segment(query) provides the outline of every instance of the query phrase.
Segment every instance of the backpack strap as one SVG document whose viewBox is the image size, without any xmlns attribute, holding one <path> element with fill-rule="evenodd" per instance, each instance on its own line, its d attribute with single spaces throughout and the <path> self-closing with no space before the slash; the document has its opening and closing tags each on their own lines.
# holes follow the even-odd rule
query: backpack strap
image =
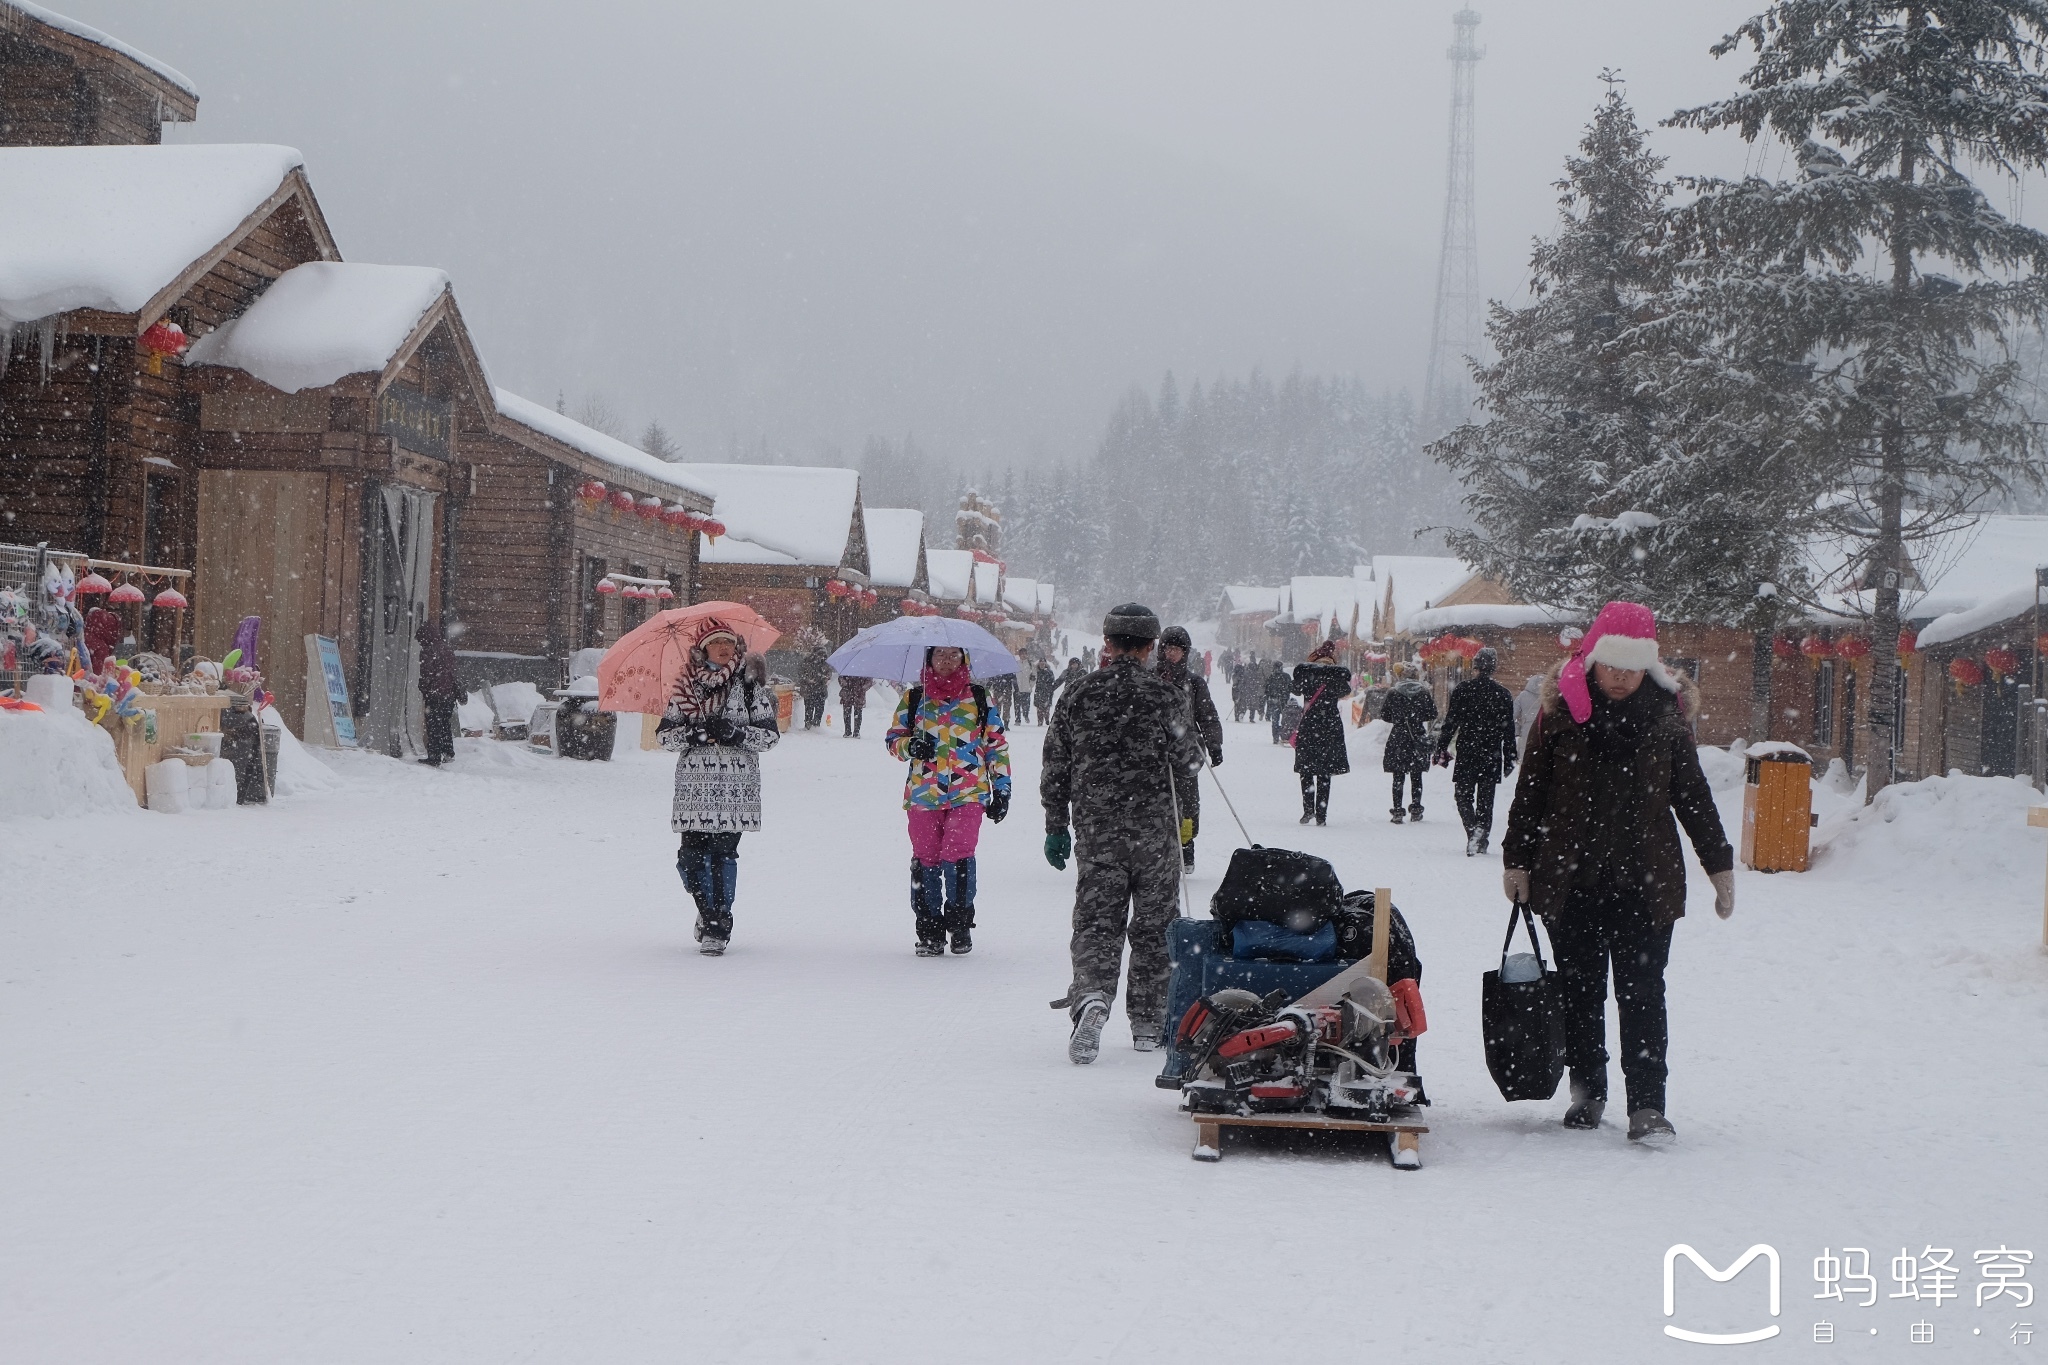
<svg viewBox="0 0 2048 1365">
<path fill-rule="evenodd" d="M 977 731 L 986 731 L 989 713 L 989 705 L 986 686 L 975 682 L 970 688 L 977 706 Z"/>
<path fill-rule="evenodd" d="M 914 729 L 918 711 L 921 706 L 923 698 L 923 690 L 921 685 L 912 685 L 905 694 L 907 706 L 906 714 L 908 722 Z"/>
</svg>

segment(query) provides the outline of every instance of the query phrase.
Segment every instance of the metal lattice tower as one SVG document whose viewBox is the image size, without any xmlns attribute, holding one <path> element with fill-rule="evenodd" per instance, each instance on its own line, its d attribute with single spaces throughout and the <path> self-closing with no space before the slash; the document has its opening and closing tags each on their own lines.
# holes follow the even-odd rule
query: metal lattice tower
<svg viewBox="0 0 2048 1365">
<path fill-rule="evenodd" d="M 1447 183 L 1428 368 L 1421 414 L 1426 439 L 1433 439 L 1469 419 L 1473 393 L 1465 357 L 1480 353 L 1482 304 L 1477 263 L 1474 152 L 1474 68 L 1485 52 L 1473 41 L 1481 16 L 1474 10 L 1462 9 L 1453 16 L 1455 40 L 1447 52 L 1453 71 L 1447 163 Z"/>
</svg>

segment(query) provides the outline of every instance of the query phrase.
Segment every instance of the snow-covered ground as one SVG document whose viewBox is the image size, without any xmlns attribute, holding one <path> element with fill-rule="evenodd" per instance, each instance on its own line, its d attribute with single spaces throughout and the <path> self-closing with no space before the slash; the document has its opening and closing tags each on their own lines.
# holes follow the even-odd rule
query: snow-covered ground
<svg viewBox="0 0 2048 1365">
<path fill-rule="evenodd" d="M 1633 1150 L 1613 1123 L 1591 1135 L 1557 1127 L 1563 1103 L 1505 1105 L 1483 1071 L 1477 1000 L 1505 924 L 1496 859 L 1466 860 L 1444 777 L 1432 774 L 1426 823 L 1394 828 L 1359 736 L 1327 829 L 1299 829 L 1288 752 L 1235 725 L 1221 774 L 1257 839 L 1328 855 L 1348 885 L 1391 884 L 1419 939 L 1431 1027 L 1420 1056 L 1434 1104 L 1419 1174 L 1391 1170 L 1381 1147 L 1235 1140 L 1220 1166 L 1189 1161 L 1193 1130 L 1116 1020 L 1097 1066 L 1065 1061 L 1066 921 L 1073 879 L 1044 865 L 1034 802 L 985 838 L 978 948 L 968 959 L 913 959 L 898 782 L 872 711 L 865 740 L 797 733 L 767 757 L 768 831 L 745 839 L 734 950 L 721 961 L 695 955 L 665 819 L 670 760 L 653 753 L 582 765 L 469 739 L 450 771 L 342 755 L 335 789 L 210 816 L 0 821 L 15 864 L 0 922 L 0 1352 L 9 1362 L 844 1361 L 1637 1361 L 1698 1353 L 1661 1331 L 1782 1325 L 1779 1353 L 2032 1359 L 2008 1326 L 2048 1320 L 2048 1307 L 1974 1306 L 1977 1248 L 2048 1250 L 2048 961 L 2040 950 L 2043 843 L 2020 783 L 1942 779 L 1894 793 L 1866 812 L 1828 791 L 1817 868 L 1805 876 L 1740 874 L 1736 918 L 1715 921 L 1699 874 L 1671 969 L 1673 1150 Z M 1724 1286 L 1684 1269 L 1678 1319 L 1662 1315 L 1662 1255 L 1681 1241 L 1721 1266 L 1758 1241 L 1782 1253 L 1784 1313 L 1769 1320 L 1757 1268 Z M 1891 1258 L 1953 1247 L 1961 1301 L 1892 1300 Z M 1815 1301 L 1814 1257 L 1869 1247 L 1877 1306 Z M 1211 891 L 1235 832 L 1209 786 L 1197 901 Z M 1016 736 L 1020 792 L 1034 791 L 1039 729 Z M 1735 830 L 1740 767 L 1721 756 L 1724 815 Z M 1907 1345 L 1909 1322 L 1935 1323 L 1934 1348 Z M 1810 1344 L 1821 1317 L 1844 1345 Z"/>
</svg>

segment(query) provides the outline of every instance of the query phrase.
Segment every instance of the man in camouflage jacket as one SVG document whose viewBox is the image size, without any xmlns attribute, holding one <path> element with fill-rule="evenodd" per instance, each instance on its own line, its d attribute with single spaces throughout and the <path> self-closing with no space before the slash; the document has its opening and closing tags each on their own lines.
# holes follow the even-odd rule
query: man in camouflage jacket
<svg viewBox="0 0 2048 1365">
<path fill-rule="evenodd" d="M 1073 978 L 1070 990 L 1054 1007 L 1068 1009 L 1075 1026 L 1068 1053 L 1077 1064 L 1094 1061 L 1116 988 L 1124 938 L 1131 944 L 1126 1007 L 1135 1046 L 1143 1052 L 1158 1048 L 1163 1035 L 1169 973 L 1165 930 L 1175 914 L 1181 868 L 1174 791 L 1176 775 L 1194 771 L 1201 759 L 1200 743 L 1189 722 L 1185 695 L 1148 666 L 1160 629 L 1156 614 L 1133 603 L 1113 609 L 1104 620 L 1105 665 L 1064 688 L 1045 735 L 1040 796 L 1046 813 L 1048 862 L 1063 870 L 1070 853 L 1079 861 L 1071 950 Z"/>
</svg>

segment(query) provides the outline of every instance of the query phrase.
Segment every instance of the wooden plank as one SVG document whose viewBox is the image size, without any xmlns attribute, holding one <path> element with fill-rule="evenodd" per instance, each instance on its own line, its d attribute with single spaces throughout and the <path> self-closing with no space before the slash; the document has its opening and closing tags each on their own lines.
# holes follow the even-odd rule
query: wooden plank
<svg viewBox="0 0 2048 1365">
<path fill-rule="evenodd" d="M 1384 984 L 1388 981 L 1387 973 L 1393 900 L 1390 888 L 1380 887 L 1375 890 L 1375 909 L 1373 938 L 1369 956 L 1373 978 Z"/>
<path fill-rule="evenodd" d="M 1191 1114 L 1196 1124 L 1205 1125 L 1338 1131 L 1427 1133 L 1432 1130 L 1425 1124 L 1336 1118 L 1320 1114 L 1298 1113 L 1272 1113 L 1244 1115 L 1208 1113 Z"/>
</svg>

